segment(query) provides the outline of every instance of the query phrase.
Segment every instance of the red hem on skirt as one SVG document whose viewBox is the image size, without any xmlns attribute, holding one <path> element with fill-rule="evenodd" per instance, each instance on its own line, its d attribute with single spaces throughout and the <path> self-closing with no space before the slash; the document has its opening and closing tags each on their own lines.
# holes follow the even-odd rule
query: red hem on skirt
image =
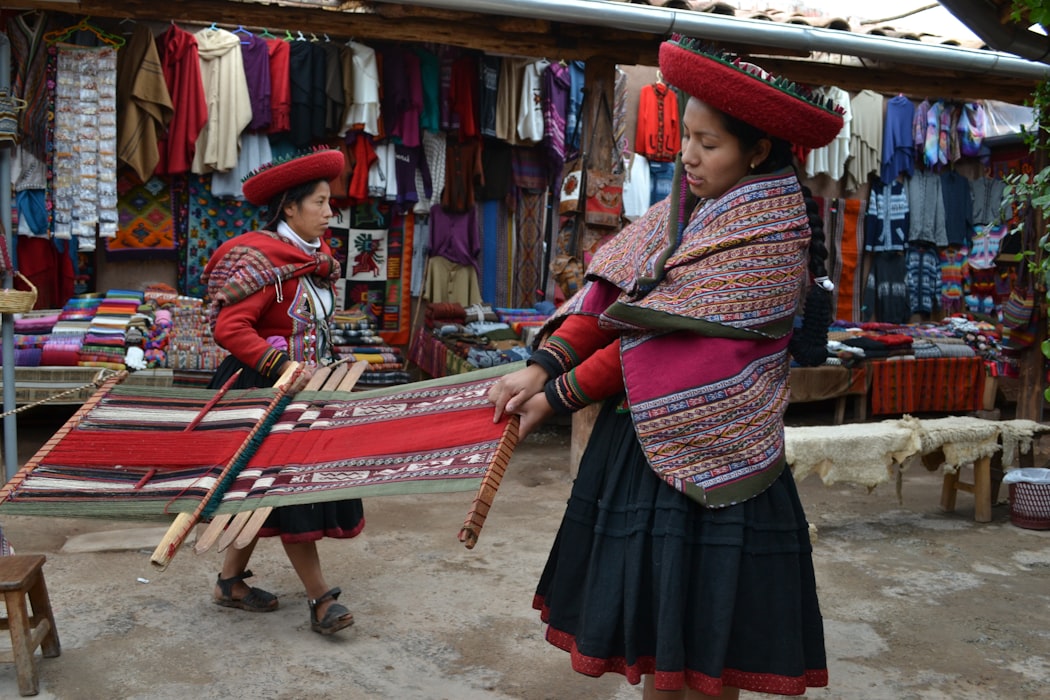
<svg viewBox="0 0 1050 700">
<path fill-rule="evenodd" d="M 687 669 L 683 671 L 658 671 L 655 667 L 655 658 L 650 656 L 640 657 L 630 666 L 622 656 L 605 659 L 587 656 L 577 650 L 574 635 L 554 628 L 548 625 L 545 639 L 552 645 L 570 653 L 572 667 L 575 671 L 596 678 L 607 672 L 620 673 L 632 685 L 640 684 L 643 675 L 654 675 L 654 685 L 657 690 L 681 690 L 684 686 L 714 697 L 720 694 L 725 686 L 749 691 L 792 696 L 804 695 L 809 687 L 826 687 L 828 683 L 828 669 L 806 670 L 802 676 L 792 677 L 770 674 L 748 672 L 725 668 L 720 679 Z M 547 624 L 549 616 L 541 596 L 534 597 L 533 608 L 540 611 L 541 620 Z"/>
<path fill-rule="evenodd" d="M 290 534 L 283 533 L 277 528 L 263 528 L 259 530 L 258 537 L 269 537 L 280 536 L 282 542 L 293 543 L 298 543 L 316 541 L 326 537 L 338 539 L 346 539 L 355 537 L 363 531 L 366 520 L 362 517 L 357 526 L 349 531 L 340 529 L 322 530 Z"/>
</svg>

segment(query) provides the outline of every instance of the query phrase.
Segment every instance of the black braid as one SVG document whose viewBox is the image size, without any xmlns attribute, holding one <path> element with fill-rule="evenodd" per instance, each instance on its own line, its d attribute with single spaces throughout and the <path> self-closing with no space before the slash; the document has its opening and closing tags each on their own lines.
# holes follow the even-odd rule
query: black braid
<svg viewBox="0 0 1050 700">
<path fill-rule="evenodd" d="M 832 294 L 815 281 L 809 285 L 805 303 L 802 324 L 794 333 L 789 345 L 789 351 L 799 365 L 806 367 L 823 365 L 827 358 L 827 343 L 828 329 L 833 320 L 832 309 Z M 811 232 L 811 240 L 809 250 L 809 271 L 814 280 L 827 276 L 825 264 L 828 254 L 825 242 L 823 223 L 818 206 L 807 186 L 802 186 Z"/>
</svg>

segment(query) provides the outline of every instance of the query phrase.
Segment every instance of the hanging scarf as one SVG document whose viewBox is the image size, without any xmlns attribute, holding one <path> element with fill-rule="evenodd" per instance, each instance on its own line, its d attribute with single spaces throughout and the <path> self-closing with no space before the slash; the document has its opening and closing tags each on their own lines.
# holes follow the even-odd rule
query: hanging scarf
<svg viewBox="0 0 1050 700">
<path fill-rule="evenodd" d="M 598 250 L 588 270 L 589 282 L 563 309 L 598 316 L 602 325 L 621 329 L 621 362 L 634 425 L 650 465 L 666 482 L 703 504 L 716 508 L 745 500 L 765 489 L 779 474 L 784 462 L 783 414 L 787 407 L 788 343 L 804 279 L 810 233 L 800 185 L 792 170 L 745 178 L 718 199 L 698 201 L 689 193 L 679 160 L 671 196 Z"/>
<path fill-rule="evenodd" d="M 340 266 L 325 243 L 316 253 L 308 253 L 281 238 L 276 232 L 257 231 L 245 233 L 223 244 L 210 259 L 202 275 L 202 283 L 207 286 L 209 296 L 208 319 L 213 331 L 220 311 L 223 307 L 234 304 L 270 285 L 280 285 L 288 280 L 309 275 L 318 286 L 329 289 L 340 276 Z"/>
</svg>

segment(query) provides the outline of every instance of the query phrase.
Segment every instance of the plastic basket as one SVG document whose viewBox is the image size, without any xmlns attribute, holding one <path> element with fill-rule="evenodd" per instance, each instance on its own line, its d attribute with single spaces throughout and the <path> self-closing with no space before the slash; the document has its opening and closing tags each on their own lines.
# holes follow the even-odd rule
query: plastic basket
<svg viewBox="0 0 1050 700">
<path fill-rule="evenodd" d="M 1010 519 L 1015 526 L 1030 529 L 1045 530 L 1050 529 L 1050 484 L 1042 484 L 1022 482 L 1017 482 L 1009 485 Z"/>
</svg>

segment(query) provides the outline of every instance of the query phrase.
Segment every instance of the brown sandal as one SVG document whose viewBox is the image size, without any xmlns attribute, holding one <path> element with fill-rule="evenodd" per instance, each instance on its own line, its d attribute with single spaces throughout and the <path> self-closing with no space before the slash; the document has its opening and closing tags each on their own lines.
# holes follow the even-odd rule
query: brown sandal
<svg viewBox="0 0 1050 700">
<path fill-rule="evenodd" d="M 279 604 L 277 596 L 260 588 L 249 587 L 249 591 L 245 596 L 238 598 L 233 598 L 233 588 L 235 584 L 253 576 L 253 574 L 249 569 L 228 579 L 221 579 L 221 572 L 216 579 L 221 595 L 212 601 L 217 605 L 245 610 L 251 612 L 270 612 L 276 610 Z"/>
</svg>

